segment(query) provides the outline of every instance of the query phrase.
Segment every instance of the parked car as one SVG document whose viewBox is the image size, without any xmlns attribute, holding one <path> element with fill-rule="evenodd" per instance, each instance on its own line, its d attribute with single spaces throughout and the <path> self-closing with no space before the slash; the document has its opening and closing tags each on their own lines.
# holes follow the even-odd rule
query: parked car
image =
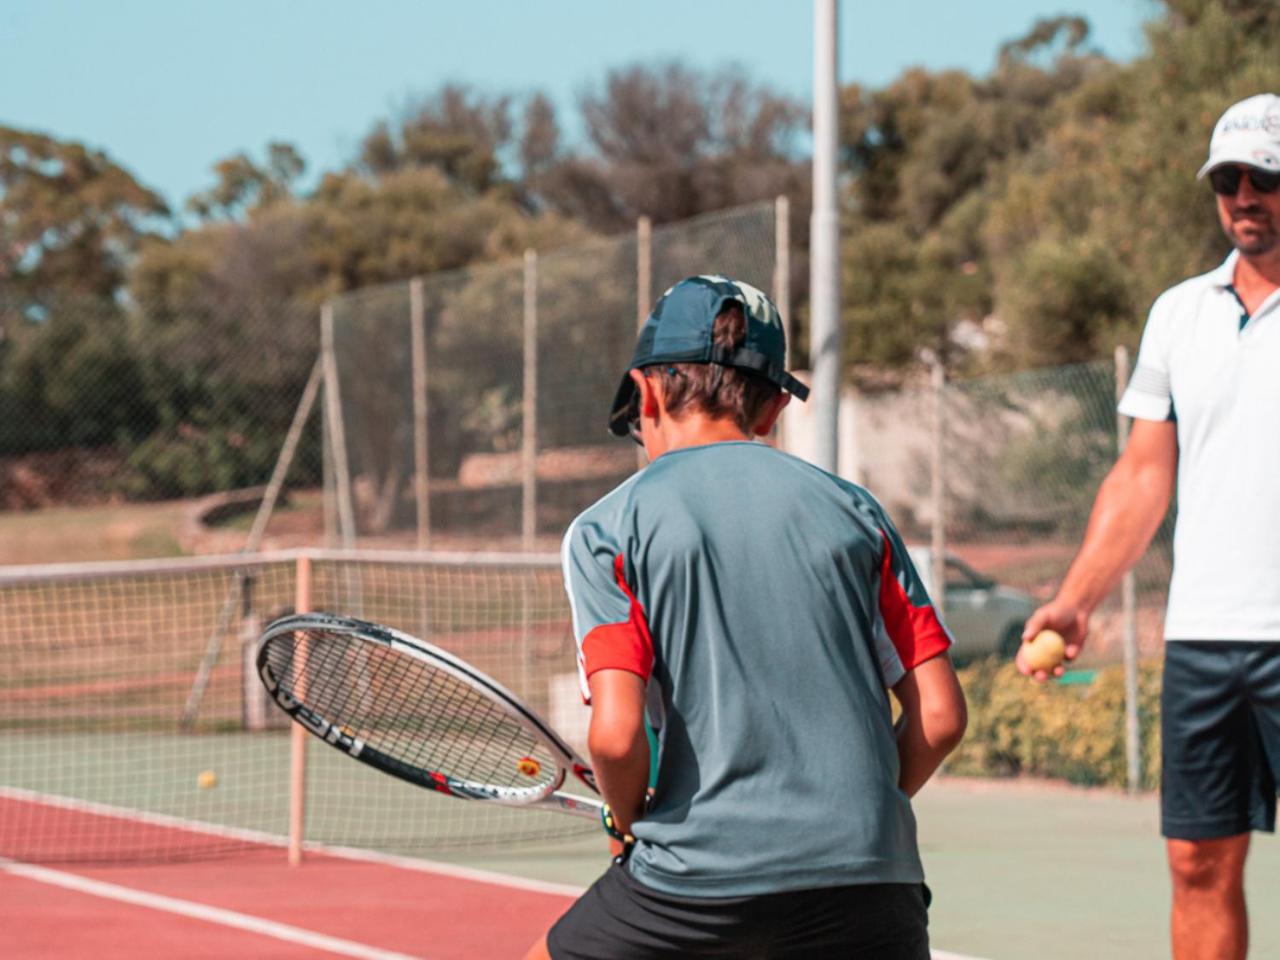
<svg viewBox="0 0 1280 960">
<path fill-rule="evenodd" d="M 1002 658 L 1013 658 L 1021 641 L 1021 634 L 1026 620 L 1038 605 L 1034 597 L 1023 591 L 999 584 L 992 578 L 978 572 L 954 555 L 947 554 L 945 560 L 944 621 L 954 637 L 953 658 L 960 662 L 994 654 Z M 934 597 L 932 552 L 930 547 L 911 545 L 907 551 L 930 592 Z"/>
</svg>

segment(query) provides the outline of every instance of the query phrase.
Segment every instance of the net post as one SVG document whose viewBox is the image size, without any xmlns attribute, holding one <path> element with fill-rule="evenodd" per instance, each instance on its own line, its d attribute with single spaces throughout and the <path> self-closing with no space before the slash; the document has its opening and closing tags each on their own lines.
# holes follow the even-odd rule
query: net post
<svg viewBox="0 0 1280 960">
<path fill-rule="evenodd" d="M 307 731 L 296 721 L 291 725 L 290 760 L 290 793 L 288 861 L 291 866 L 300 866 L 303 856 L 303 843 L 305 824 Z M 295 613 L 310 612 L 312 569 L 310 556 L 303 554 L 298 556 L 296 563 Z M 303 643 L 298 650 L 299 660 L 297 674 L 300 695 L 305 695 L 307 646 Z"/>
<path fill-rule="evenodd" d="M 1125 725 L 1127 789 L 1130 794 L 1137 793 L 1141 786 L 1141 752 L 1138 701 L 1138 660 L 1136 606 L 1136 576 L 1131 568 L 1125 574 L 1122 581 L 1122 617 L 1125 688 Z M 1127 386 L 1129 375 L 1129 356 L 1126 347 L 1122 345 L 1115 349 L 1116 400 L 1118 404 Z M 1121 456 L 1127 443 L 1129 428 L 1127 417 L 1117 411 L 1116 417 L 1117 439 L 1117 454 Z"/>
<path fill-rule="evenodd" d="M 430 521 L 428 440 L 429 436 L 428 413 L 428 391 L 427 354 L 425 328 L 425 295 L 423 278 L 417 277 L 410 281 L 410 308 L 413 392 L 414 430 L 414 488 L 416 501 L 417 541 L 419 549 L 430 549 Z"/>
<path fill-rule="evenodd" d="M 525 550 L 532 550 L 535 544 L 537 525 L 537 478 L 536 474 L 537 446 L 538 359 L 537 354 L 538 324 L 537 297 L 537 253 L 531 249 L 524 252 L 523 283 L 523 375 L 521 468 L 522 472 L 522 543 Z"/>
<path fill-rule="evenodd" d="M 933 408 L 931 447 L 931 491 L 932 511 L 931 542 L 931 598 L 939 618 L 945 618 L 946 551 L 945 534 L 945 508 L 946 488 L 944 475 L 946 415 L 945 397 L 946 383 L 945 371 L 940 360 L 934 360 L 931 369 L 932 404 Z"/>
</svg>

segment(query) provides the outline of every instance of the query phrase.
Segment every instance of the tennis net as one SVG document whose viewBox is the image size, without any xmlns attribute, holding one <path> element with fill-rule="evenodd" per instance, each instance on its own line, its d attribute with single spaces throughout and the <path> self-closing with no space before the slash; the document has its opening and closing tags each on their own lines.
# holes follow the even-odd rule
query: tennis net
<svg viewBox="0 0 1280 960">
<path fill-rule="evenodd" d="M 269 704 L 250 663 L 253 646 L 264 624 L 300 605 L 393 625 L 459 655 L 514 690 L 571 739 L 580 737 L 583 721 L 568 620 L 556 557 L 536 555 L 416 554 L 298 551 L 286 553 L 123 563 L 0 568 L 0 856 L 31 862 L 129 862 L 206 858 L 284 842 L 290 831 L 290 739 L 287 718 Z M 361 847 L 408 854 L 554 840 L 591 828 L 567 817 L 450 800 L 385 777 L 317 744 L 307 752 L 302 836 L 309 843 Z M 300 569 L 310 590 L 300 598 Z"/>
</svg>

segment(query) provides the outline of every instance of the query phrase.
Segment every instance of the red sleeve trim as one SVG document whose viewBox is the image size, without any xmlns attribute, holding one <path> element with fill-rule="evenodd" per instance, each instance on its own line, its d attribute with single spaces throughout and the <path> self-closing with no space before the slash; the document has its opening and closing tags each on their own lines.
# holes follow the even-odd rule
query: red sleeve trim
<svg viewBox="0 0 1280 960">
<path fill-rule="evenodd" d="M 891 542 L 882 534 L 884 549 L 879 596 L 879 608 L 887 633 L 906 672 L 947 650 L 952 643 L 932 605 L 914 606 L 893 570 L 893 552 Z"/>
<path fill-rule="evenodd" d="M 647 682 L 651 675 L 654 658 L 653 644 L 645 612 L 624 579 L 624 557 L 620 554 L 614 559 L 615 578 L 619 587 L 628 598 L 630 605 L 628 621 L 597 626 L 588 633 L 582 642 L 583 675 L 588 678 L 595 672 L 604 669 L 619 669 L 634 673 Z"/>
</svg>

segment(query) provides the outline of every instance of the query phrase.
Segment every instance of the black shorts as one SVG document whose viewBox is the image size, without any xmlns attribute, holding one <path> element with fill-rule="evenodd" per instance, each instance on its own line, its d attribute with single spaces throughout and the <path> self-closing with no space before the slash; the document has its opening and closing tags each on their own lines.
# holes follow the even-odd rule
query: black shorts
<svg viewBox="0 0 1280 960">
<path fill-rule="evenodd" d="M 1280 773 L 1280 642 L 1169 641 L 1166 648 L 1161 704 L 1162 762 L 1161 791 L 1162 832 L 1165 837 L 1190 840 L 1220 838 L 1256 830 L 1275 831 L 1277 778 Z"/>
<path fill-rule="evenodd" d="M 684 897 L 661 893 L 635 880 L 624 865 L 615 862 L 552 927 L 547 938 L 550 956 L 555 960 L 678 960 L 685 958 L 740 958 L 744 960 L 856 960 L 929 960 L 927 925 L 927 888 L 922 884 L 875 884 L 812 889 L 733 898 Z"/>
</svg>

